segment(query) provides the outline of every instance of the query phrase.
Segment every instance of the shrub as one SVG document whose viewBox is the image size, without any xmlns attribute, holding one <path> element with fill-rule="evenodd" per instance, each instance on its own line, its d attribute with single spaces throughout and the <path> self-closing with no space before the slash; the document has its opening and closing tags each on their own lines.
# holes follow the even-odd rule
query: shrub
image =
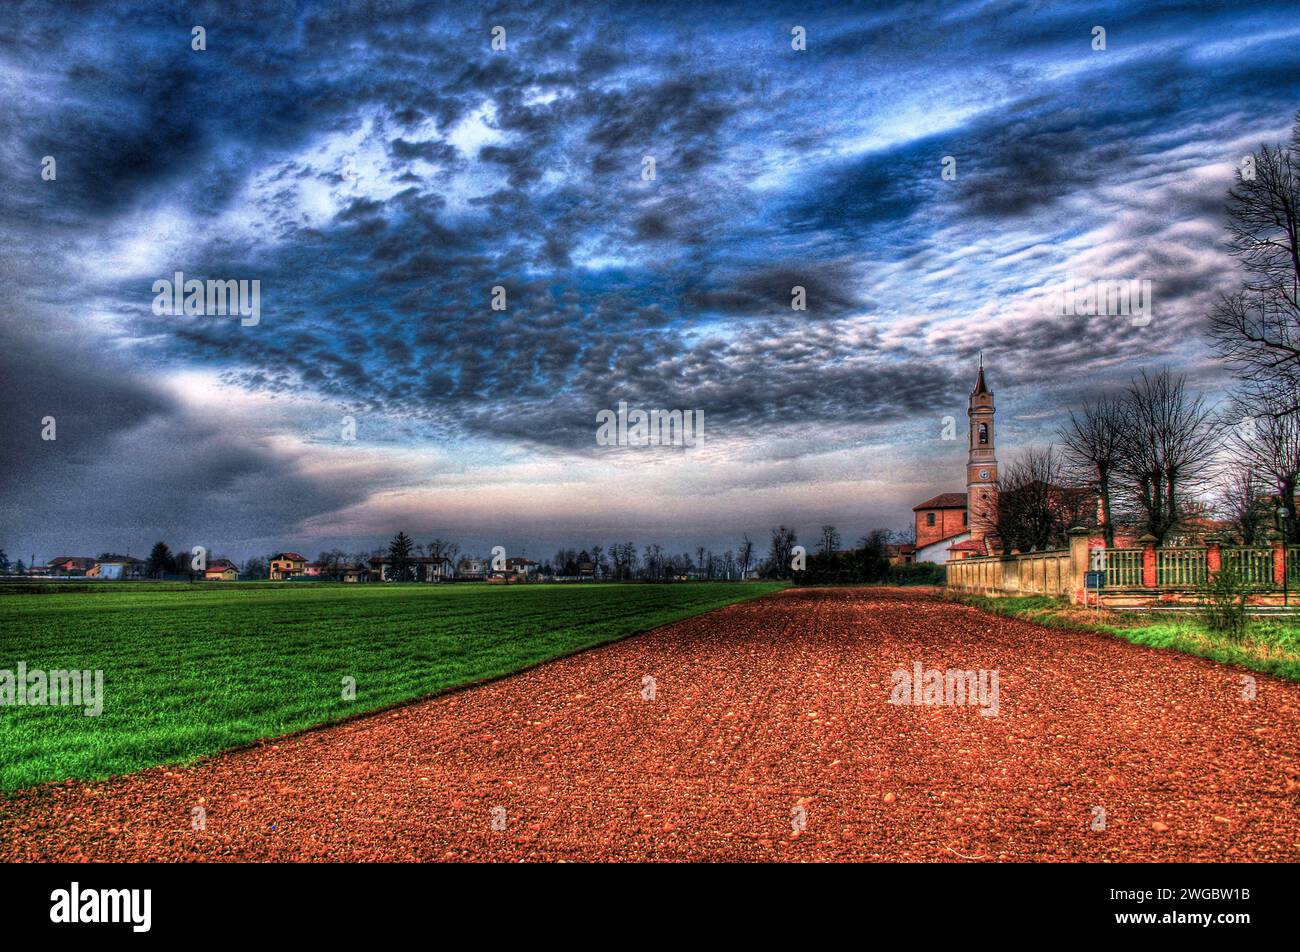
<svg viewBox="0 0 1300 952">
<path fill-rule="evenodd" d="M 1245 633 L 1247 621 L 1246 603 L 1252 588 L 1236 570 L 1223 568 L 1211 575 L 1201 587 L 1204 604 L 1200 617 L 1210 632 L 1222 635 L 1235 642 L 1240 641 Z"/>
<path fill-rule="evenodd" d="M 946 566 L 935 563 L 914 563 L 894 565 L 889 568 L 886 581 L 890 584 L 901 585 L 944 585 L 946 581 Z"/>
<path fill-rule="evenodd" d="M 794 574 L 795 580 L 801 584 L 850 584 L 877 583 L 883 581 L 888 573 L 889 565 L 887 559 L 878 553 L 867 549 L 860 549 L 849 552 L 827 555 L 820 553 L 808 557 L 806 572 Z"/>
</svg>

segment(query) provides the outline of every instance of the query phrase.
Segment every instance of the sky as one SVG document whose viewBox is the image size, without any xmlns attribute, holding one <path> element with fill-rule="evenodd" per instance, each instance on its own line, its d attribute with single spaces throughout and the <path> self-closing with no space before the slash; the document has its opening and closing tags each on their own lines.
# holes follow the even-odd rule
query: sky
<svg viewBox="0 0 1300 952">
<path fill-rule="evenodd" d="M 1286 140 L 1300 100 L 1300 7 L 1287 3 L 981 2 L 837 4 L 391 3 L 5 4 L 0 16 L 0 541 L 11 558 L 146 552 L 153 540 L 239 559 L 275 551 L 372 550 L 397 532 L 546 559 L 555 549 L 627 542 L 722 551 L 784 523 L 809 541 L 828 522 L 849 542 L 872 528 L 910 526 L 912 506 L 939 492 L 964 490 L 965 412 L 980 351 L 997 401 L 999 460 L 1049 441 L 1069 408 L 1145 368 L 1174 367 L 1214 398 L 1230 384 L 1204 339 L 1205 314 L 1240 278 L 1224 247 L 1223 204 L 1236 167 L 1254 147 Z M 603 446 L 596 440 L 598 413 L 623 401 L 633 408 L 702 411 L 705 440 L 697 446 Z M 155 312 L 155 281 L 186 278 L 259 282 L 259 317 Z M 1056 313 L 1054 293 L 1064 281 L 1150 280 L 1152 320 Z M 805 288 L 806 311 L 791 308 L 793 287 Z"/>
</svg>

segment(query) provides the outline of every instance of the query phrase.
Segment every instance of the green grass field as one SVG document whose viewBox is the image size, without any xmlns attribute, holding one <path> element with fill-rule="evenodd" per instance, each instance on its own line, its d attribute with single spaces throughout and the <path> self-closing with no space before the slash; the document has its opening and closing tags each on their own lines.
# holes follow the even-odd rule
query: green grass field
<svg viewBox="0 0 1300 952">
<path fill-rule="evenodd" d="M 335 720 L 491 677 L 777 590 L 780 584 L 695 583 L 672 585 L 441 586 L 253 585 L 208 583 L 160 588 L 133 584 L 82 591 L 0 595 L 0 668 L 103 670 L 104 707 L 101 716 L 88 717 L 77 707 L 0 706 L 0 792 L 71 777 L 92 779 L 167 763 L 186 762 L 230 747 Z M 343 701 L 343 677 L 356 678 L 356 701 Z"/>
<path fill-rule="evenodd" d="M 1293 618 L 1259 617 L 1250 620 L 1244 637 L 1239 642 L 1209 631 L 1196 613 L 1162 615 L 1088 610 L 1043 596 L 995 597 L 956 595 L 954 599 L 993 613 L 1046 625 L 1104 632 L 1140 645 L 1183 652 L 1300 682 L 1300 622 Z"/>
</svg>

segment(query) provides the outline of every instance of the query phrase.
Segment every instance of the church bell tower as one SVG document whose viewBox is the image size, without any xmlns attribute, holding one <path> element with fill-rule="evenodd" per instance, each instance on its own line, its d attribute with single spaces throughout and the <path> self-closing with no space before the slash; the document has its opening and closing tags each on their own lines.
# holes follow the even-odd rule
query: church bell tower
<svg viewBox="0 0 1300 952">
<path fill-rule="evenodd" d="M 972 540 L 983 540 L 991 531 L 991 521 L 997 505 L 997 462 L 995 452 L 994 415 L 995 411 L 993 394 L 986 385 L 981 353 L 976 384 L 970 396 L 968 409 L 969 427 L 969 451 L 967 473 L 967 520 Z"/>
</svg>

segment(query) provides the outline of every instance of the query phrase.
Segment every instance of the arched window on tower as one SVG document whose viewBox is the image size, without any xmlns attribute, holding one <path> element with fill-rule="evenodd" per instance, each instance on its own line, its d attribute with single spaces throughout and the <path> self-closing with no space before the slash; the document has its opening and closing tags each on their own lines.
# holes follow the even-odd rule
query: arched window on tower
<svg viewBox="0 0 1300 952">
<path fill-rule="evenodd" d="M 982 422 L 978 424 L 978 443 L 981 445 L 987 445 L 988 441 L 988 424 Z"/>
</svg>

